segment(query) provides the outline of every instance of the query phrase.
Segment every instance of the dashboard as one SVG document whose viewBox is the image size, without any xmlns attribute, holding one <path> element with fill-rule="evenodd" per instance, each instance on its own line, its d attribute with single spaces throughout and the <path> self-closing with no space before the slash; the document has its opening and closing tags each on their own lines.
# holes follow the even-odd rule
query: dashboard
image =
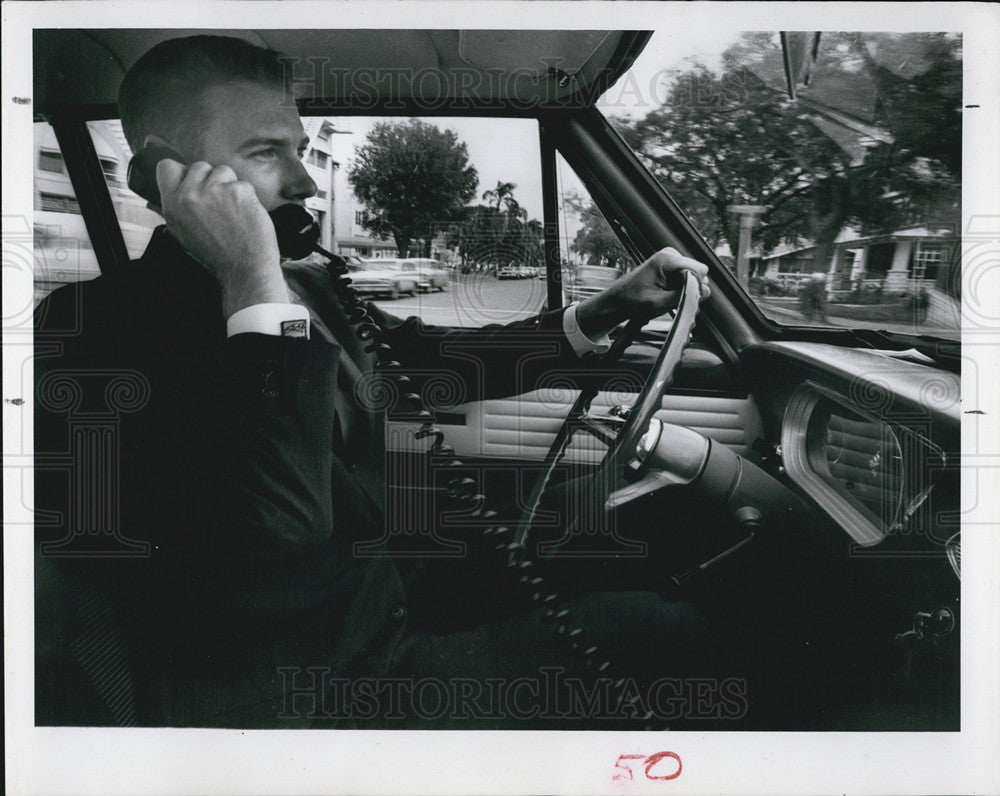
<svg viewBox="0 0 1000 796">
<path fill-rule="evenodd" d="M 957 457 L 960 446 L 960 381 L 958 375 L 875 351 L 799 342 L 769 342 L 744 350 L 743 361 L 761 411 L 767 441 L 774 447 L 784 475 L 862 549 L 881 546 L 944 555 L 954 558 L 959 528 Z"/>
<path fill-rule="evenodd" d="M 794 390 L 784 412 L 781 429 L 781 457 L 788 476 L 802 489 L 809 492 L 817 502 L 858 544 L 867 547 L 877 544 L 894 532 L 905 532 L 909 520 L 929 496 L 948 460 L 941 448 L 922 434 L 905 425 L 857 408 L 842 395 L 808 380 Z"/>
</svg>

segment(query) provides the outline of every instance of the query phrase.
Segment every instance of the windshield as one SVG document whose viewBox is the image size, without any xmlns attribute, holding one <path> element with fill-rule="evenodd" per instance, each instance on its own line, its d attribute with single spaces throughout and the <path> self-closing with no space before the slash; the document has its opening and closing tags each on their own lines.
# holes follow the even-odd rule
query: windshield
<svg viewBox="0 0 1000 796">
<path fill-rule="evenodd" d="M 601 108 L 669 194 L 676 200 L 760 310 L 778 324 L 868 329 L 958 338 L 960 326 L 959 242 L 961 182 L 962 43 L 960 34 L 824 32 L 809 42 L 817 57 L 808 67 L 808 85 L 797 85 L 797 99 L 790 100 L 778 33 L 742 32 L 687 44 L 657 32 L 633 66 L 601 100 Z"/>
</svg>

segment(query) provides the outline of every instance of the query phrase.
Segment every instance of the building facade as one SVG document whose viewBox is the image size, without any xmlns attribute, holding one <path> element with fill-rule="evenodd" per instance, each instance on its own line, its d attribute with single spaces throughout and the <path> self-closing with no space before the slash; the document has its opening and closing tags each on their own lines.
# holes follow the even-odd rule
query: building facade
<svg viewBox="0 0 1000 796">
<path fill-rule="evenodd" d="M 341 165 L 333 175 L 336 200 L 333 207 L 334 219 L 334 251 L 343 255 L 356 255 L 362 257 L 396 257 L 397 249 L 394 241 L 378 239 L 365 229 L 362 223 L 366 209 L 354 194 L 348 175 L 353 158 L 353 148 L 359 144 L 362 133 L 358 132 L 358 120 L 351 117 L 325 119 L 340 134 L 331 139 L 332 155 Z"/>
<path fill-rule="evenodd" d="M 335 210 L 339 164 L 332 154 L 332 138 L 340 132 L 329 119 L 316 117 L 306 117 L 302 120 L 306 134 L 310 140 L 303 162 L 307 171 L 317 186 L 317 195 L 306 200 L 306 205 L 318 222 L 320 229 L 320 245 L 331 252 L 336 250 L 336 223 Z"/>
</svg>

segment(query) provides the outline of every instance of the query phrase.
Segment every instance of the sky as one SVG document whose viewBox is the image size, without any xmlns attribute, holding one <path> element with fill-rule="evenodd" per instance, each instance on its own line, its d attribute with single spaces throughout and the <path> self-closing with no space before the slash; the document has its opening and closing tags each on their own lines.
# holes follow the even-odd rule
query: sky
<svg viewBox="0 0 1000 796">
<path fill-rule="evenodd" d="M 542 215 L 540 173 L 537 123 L 528 119 L 454 118 L 425 118 L 442 129 L 452 128 L 469 149 L 469 162 L 478 169 L 479 185 L 474 202 L 479 202 L 483 192 L 492 188 L 500 181 L 513 182 L 517 186 L 515 197 L 531 216 L 540 219 Z M 348 128 L 351 134 L 331 137 L 332 156 L 344 169 L 349 166 L 353 149 L 363 143 L 367 134 L 379 118 L 373 117 L 340 117 L 331 119 L 339 131 Z"/>
</svg>

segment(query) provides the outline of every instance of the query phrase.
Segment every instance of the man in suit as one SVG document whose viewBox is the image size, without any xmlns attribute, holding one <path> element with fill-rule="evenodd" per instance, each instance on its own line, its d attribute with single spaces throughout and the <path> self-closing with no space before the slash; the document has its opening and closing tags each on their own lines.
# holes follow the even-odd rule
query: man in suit
<svg viewBox="0 0 1000 796">
<path fill-rule="evenodd" d="M 354 544 L 381 532 L 380 507 L 356 469 L 379 465 L 377 456 L 350 456 L 345 445 L 345 369 L 369 367 L 318 273 L 298 266 L 284 273 L 269 212 L 283 203 L 301 204 L 317 190 L 301 162 L 306 139 L 276 54 L 234 39 L 195 37 L 158 45 L 128 72 L 119 97 L 124 129 L 133 149 L 165 142 L 188 161 L 162 160 L 155 171 L 167 226 L 156 231 L 143 257 L 121 271 L 59 290 L 38 308 L 36 451 L 61 452 L 98 403 L 118 400 L 113 433 L 115 464 L 110 490 L 98 495 L 84 463 L 75 461 L 75 492 L 55 476 L 38 473 L 37 507 L 61 512 L 64 522 L 39 526 L 38 539 L 59 555 L 52 579 L 59 598 L 42 606 L 45 636 L 74 653 L 78 678 L 50 670 L 41 654 L 37 684 L 40 723 L 77 723 L 67 709 L 90 679 L 106 706 L 128 702 L 130 720 L 153 725 L 279 727 L 380 718 L 395 727 L 382 704 L 373 715 L 330 710 L 324 701 L 340 680 L 386 677 L 512 680 L 564 662 L 568 652 L 539 616 L 528 611 L 443 636 L 408 626 L 407 589 L 390 557 L 357 557 Z M 507 327 L 467 332 L 428 329 L 413 321 L 384 332 L 402 362 L 461 370 L 460 360 L 442 357 L 443 348 L 490 341 L 485 380 L 471 380 L 472 399 L 530 390 L 538 376 L 553 368 L 579 368 L 579 355 L 599 348 L 606 332 L 629 317 L 662 314 L 677 298 L 666 286 L 672 272 L 687 268 L 707 280 L 706 267 L 669 250 L 658 253 L 602 294 L 564 311 L 553 312 Z M 695 612 L 651 595 L 593 595 L 574 607 L 580 622 L 637 661 L 650 643 L 696 667 L 698 651 L 711 645 Z M 104 504 L 113 508 L 112 530 L 129 555 L 109 553 L 81 530 Z M 512 367 L 505 346 L 549 351 L 527 370 Z M 623 611 L 646 632 L 622 636 L 613 612 Z M 131 381 L 132 401 L 119 401 L 111 384 L 124 373 Z M 109 717 L 96 710 L 84 722 L 122 721 L 113 708 Z M 482 724 L 509 726 L 509 711 Z M 90 611 L 59 608 L 82 600 Z M 377 430 L 380 416 L 365 421 Z"/>
</svg>

